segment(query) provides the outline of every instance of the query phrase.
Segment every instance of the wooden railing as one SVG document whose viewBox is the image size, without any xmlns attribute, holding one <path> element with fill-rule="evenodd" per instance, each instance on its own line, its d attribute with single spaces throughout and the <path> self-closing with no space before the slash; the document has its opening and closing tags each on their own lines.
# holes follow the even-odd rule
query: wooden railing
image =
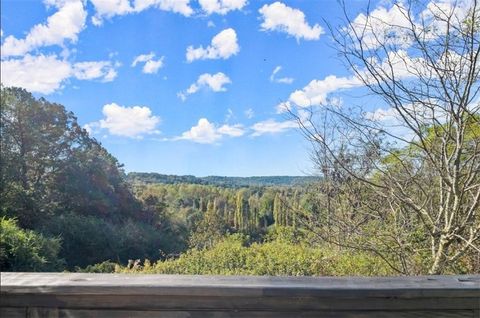
<svg viewBox="0 0 480 318">
<path fill-rule="evenodd" d="M 348 277 L 267 277 L 147 275 L 51 273 L 1 273 L 0 317 L 165 317 L 169 318 L 186 317 L 475 317 L 480 318 L 480 275 L 460 276 L 382 277 L 370 278 Z"/>
</svg>

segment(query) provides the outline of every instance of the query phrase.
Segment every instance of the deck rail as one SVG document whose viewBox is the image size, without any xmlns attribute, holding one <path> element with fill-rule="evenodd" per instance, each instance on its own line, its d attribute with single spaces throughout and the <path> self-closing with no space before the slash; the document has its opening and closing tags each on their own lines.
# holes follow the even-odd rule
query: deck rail
<svg viewBox="0 0 480 318">
<path fill-rule="evenodd" d="M 46 273 L 1 273 L 0 317 L 165 317 L 169 318 L 188 317 L 467 317 L 480 318 L 480 275 L 450 276 L 378 277 L 286 277 L 220 276 L 156 275 L 124 274 Z"/>
</svg>

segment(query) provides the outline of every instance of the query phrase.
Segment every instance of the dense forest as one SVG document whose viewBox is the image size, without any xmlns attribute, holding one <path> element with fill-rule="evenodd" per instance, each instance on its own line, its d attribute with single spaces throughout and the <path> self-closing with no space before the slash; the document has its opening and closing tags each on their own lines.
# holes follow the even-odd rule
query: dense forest
<svg viewBox="0 0 480 318">
<path fill-rule="evenodd" d="M 133 194 L 120 165 L 115 158 L 84 130 L 78 124 L 76 118 L 61 105 L 51 103 L 43 99 L 37 99 L 21 88 L 1 88 L 1 95 L 1 249 L 0 260 L 2 270 L 28 271 L 33 270 L 60 270 L 86 266 L 109 259 L 122 262 L 132 257 L 145 257 L 158 258 L 159 250 L 167 252 L 178 251 L 177 240 L 169 225 L 161 219 L 160 215 L 145 207 Z"/>
</svg>

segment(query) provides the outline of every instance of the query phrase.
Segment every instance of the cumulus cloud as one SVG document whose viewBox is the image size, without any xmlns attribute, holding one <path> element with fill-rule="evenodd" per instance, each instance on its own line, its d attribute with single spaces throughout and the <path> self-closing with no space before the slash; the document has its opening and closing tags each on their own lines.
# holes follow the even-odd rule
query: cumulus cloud
<svg viewBox="0 0 480 318">
<path fill-rule="evenodd" d="M 408 16 L 408 12 L 402 2 L 400 2 L 390 8 L 380 6 L 375 9 L 368 15 L 361 13 L 354 19 L 349 27 L 344 29 L 344 32 L 354 32 L 362 36 L 362 43 L 365 47 L 373 49 L 378 47 L 381 43 L 400 44 L 403 46 L 409 46 L 410 42 L 405 32 L 410 27 L 410 23 L 406 17 Z"/>
<path fill-rule="evenodd" d="M 109 61 L 91 61 L 89 62 L 80 62 L 73 64 L 72 73 L 73 71 L 73 76 L 80 80 L 86 80 L 99 79 L 104 82 L 108 82 L 113 81 L 117 74 L 113 64 Z"/>
<path fill-rule="evenodd" d="M 62 83 L 71 76 L 72 71 L 71 66 L 68 62 L 59 59 L 54 55 L 44 56 L 46 55 L 33 56 L 29 54 L 20 59 L 11 59 L 2 61 L 0 70 L 2 82 L 5 86 L 11 86 L 22 87 L 32 92 L 36 92 L 49 94 L 61 88 Z"/>
<path fill-rule="evenodd" d="M 357 75 L 342 77 L 338 77 L 334 75 L 330 75 L 321 80 L 314 79 L 307 85 L 303 88 L 295 91 L 291 93 L 287 101 L 280 103 L 277 107 L 277 111 L 280 113 L 284 112 L 294 106 L 302 107 L 317 106 L 327 103 L 332 105 L 339 104 L 338 98 L 329 98 L 329 94 L 342 90 L 364 87 L 364 81 L 375 84 L 375 80 L 367 73 L 369 72 L 361 69 L 357 71 Z M 403 50 L 389 52 L 385 59 L 381 61 L 371 60 L 371 67 L 384 74 L 387 77 L 394 77 L 398 80 L 402 80 L 414 76 L 420 72 L 425 72 L 426 62 L 421 58 L 413 58 L 408 55 L 407 51 Z"/>
<path fill-rule="evenodd" d="M 105 117 L 99 121 L 90 123 L 84 126 L 85 129 L 91 133 L 97 133 L 101 129 L 106 129 L 110 135 L 140 139 L 145 135 L 158 134 L 160 133 L 157 127 L 160 122 L 160 118 L 153 115 L 150 107 L 142 106 L 125 107 L 114 103 L 104 105 L 102 112 Z"/>
<path fill-rule="evenodd" d="M 240 10 L 247 4 L 247 0 L 199 0 L 199 3 L 203 11 L 208 14 L 216 13 L 222 15 L 224 15 L 231 11 L 236 10 Z"/>
<path fill-rule="evenodd" d="M 278 1 L 264 6 L 258 10 L 263 20 L 261 27 L 261 31 L 276 31 L 283 32 L 295 37 L 298 40 L 302 39 L 307 40 L 318 40 L 324 32 L 321 26 L 317 24 L 310 26 L 305 19 L 305 14 L 300 10 L 289 7 Z"/>
<path fill-rule="evenodd" d="M 276 77 L 277 73 L 281 71 L 282 67 L 280 66 L 275 67 L 275 68 L 270 76 L 270 81 L 273 82 L 280 83 L 289 84 L 293 83 L 294 79 L 289 77 L 284 77 L 278 78 Z"/>
<path fill-rule="evenodd" d="M 142 70 L 143 73 L 149 74 L 153 74 L 157 73 L 159 69 L 163 67 L 164 63 L 163 65 L 164 56 L 160 57 L 159 59 L 155 59 L 155 54 L 152 52 L 148 54 L 143 54 L 136 57 L 134 59 L 131 65 L 133 67 L 134 67 L 139 63 L 144 63 Z"/>
<path fill-rule="evenodd" d="M 206 144 L 210 144 L 218 142 L 223 136 L 238 137 L 242 136 L 245 132 L 243 126 L 239 124 L 235 125 L 229 125 L 225 124 L 218 128 L 214 123 L 210 123 L 206 118 L 200 118 L 196 126 L 194 126 L 189 130 L 183 133 L 181 136 L 174 138 L 174 140 L 189 140 L 198 143 Z"/>
<path fill-rule="evenodd" d="M 115 0 L 111 1 L 97 0 L 89 0 L 93 5 L 95 9 L 95 14 L 92 18 L 92 23 L 98 26 L 102 24 L 104 18 L 110 18 L 117 15 L 123 15 L 134 11 L 130 4 L 130 0 Z"/>
<path fill-rule="evenodd" d="M 280 122 L 273 119 L 267 119 L 269 120 L 262 121 L 254 124 L 251 128 L 253 131 L 252 136 L 258 136 L 266 134 L 274 134 L 281 133 L 285 131 L 293 128 L 297 128 L 298 126 L 297 122 L 293 120 L 283 121 Z"/>
<path fill-rule="evenodd" d="M 343 29 L 344 32 L 352 33 L 354 32 L 361 37 L 362 43 L 365 49 L 375 49 L 381 46 L 393 46 L 405 49 L 409 47 L 412 43 L 411 23 L 414 24 L 417 32 L 427 39 L 433 39 L 439 36 L 444 35 L 448 32 L 448 23 L 459 26 L 464 21 L 472 7 L 474 1 L 470 0 L 433 0 L 427 3 L 421 3 L 423 8 L 419 10 L 413 6 L 416 3 L 408 4 L 404 1 L 396 1 L 390 6 L 380 5 L 368 14 L 360 13 L 352 22 L 349 26 Z"/>
<path fill-rule="evenodd" d="M 116 77 L 117 73 L 115 69 L 116 65 L 109 61 L 95 61 L 72 63 L 60 59 L 55 55 L 34 55 L 27 54 L 21 58 L 12 58 L 2 61 L 1 72 L 2 83 L 6 86 L 13 86 L 22 87 L 32 92 L 36 92 L 45 94 L 49 94 L 61 88 L 66 80 L 72 77 L 81 80 L 99 80 L 103 82 L 107 82 L 111 81 Z"/>
<path fill-rule="evenodd" d="M 135 0 L 132 5 L 130 0 L 114 0 L 110 1 L 100 0 L 90 0 L 93 4 L 95 8 L 95 14 L 92 18 L 92 23 L 98 26 L 102 25 L 103 21 L 118 15 L 124 15 L 132 13 L 137 13 L 150 8 L 156 8 L 165 11 L 173 12 L 181 14 L 185 16 L 190 16 L 193 14 L 193 10 L 189 4 L 190 0 Z"/>
<path fill-rule="evenodd" d="M 81 0 L 74 0 L 70 1 L 51 1 L 46 3 L 58 7 L 58 11 L 48 17 L 45 24 L 37 24 L 29 31 L 24 39 L 18 39 L 11 35 L 6 37 L 1 47 L 2 58 L 10 56 L 21 56 L 37 48 L 54 45 L 63 45 L 66 39 L 72 42 L 76 42 L 79 34 L 84 28 L 87 15 L 86 11 Z"/>
<path fill-rule="evenodd" d="M 152 7 L 160 9 L 160 10 L 178 13 L 185 16 L 190 16 L 194 13 L 193 9 L 189 6 L 190 0 L 135 0 L 135 4 L 134 7 L 137 12 L 141 11 L 147 8 Z"/>
<path fill-rule="evenodd" d="M 229 28 L 222 31 L 213 37 L 210 45 L 205 48 L 202 46 L 195 48 L 192 46 L 187 47 L 186 58 L 189 63 L 196 60 L 211 59 L 227 59 L 233 55 L 236 55 L 240 50 L 239 46 L 237 42 L 237 35 L 234 29 Z"/>
<path fill-rule="evenodd" d="M 214 92 L 222 92 L 226 91 L 225 85 L 231 83 L 230 78 L 221 72 L 216 73 L 212 75 L 213 74 L 206 73 L 199 76 L 196 82 L 192 84 L 189 88 L 184 91 L 177 94 L 184 102 L 188 96 L 197 92 L 203 88 L 208 88 Z"/>
<path fill-rule="evenodd" d="M 294 91 L 289 97 L 289 101 L 301 107 L 306 107 L 314 105 L 318 105 L 327 102 L 327 97 L 329 93 L 337 91 L 341 89 L 348 89 L 361 86 L 363 85 L 362 81 L 355 76 L 347 77 L 338 77 L 334 75 L 330 75 L 322 80 L 313 80 L 306 86 L 303 89 Z"/>
</svg>

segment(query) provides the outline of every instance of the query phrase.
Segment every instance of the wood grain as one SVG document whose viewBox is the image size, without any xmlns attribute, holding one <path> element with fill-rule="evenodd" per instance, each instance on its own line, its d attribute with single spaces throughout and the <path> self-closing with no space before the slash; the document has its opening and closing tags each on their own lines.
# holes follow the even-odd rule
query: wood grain
<svg viewBox="0 0 480 318">
<path fill-rule="evenodd" d="M 480 275 L 460 276 L 378 277 L 259 277 L 223 276 L 142 275 L 63 273 L 1 273 L 1 317 L 173 317 L 370 317 L 476 317 L 480 311 Z"/>
</svg>

